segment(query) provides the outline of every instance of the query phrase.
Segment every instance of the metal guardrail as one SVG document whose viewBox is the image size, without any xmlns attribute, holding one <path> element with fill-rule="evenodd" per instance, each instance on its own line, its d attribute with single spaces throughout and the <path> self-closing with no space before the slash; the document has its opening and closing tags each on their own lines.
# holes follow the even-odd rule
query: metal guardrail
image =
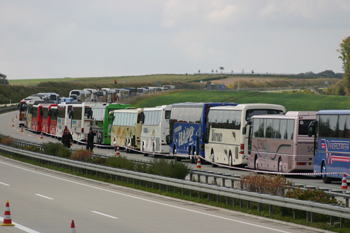
<svg viewBox="0 0 350 233">
<path fill-rule="evenodd" d="M 0 114 L 3 113 L 11 111 L 18 109 L 18 106 L 16 105 L 12 105 L 12 106 L 0 108 Z"/>
<path fill-rule="evenodd" d="M 218 180 L 222 181 L 221 182 L 221 186 L 226 187 L 226 181 L 229 181 L 231 185 L 227 187 L 235 188 L 235 182 L 240 182 L 236 186 L 242 188 L 242 184 L 240 183 L 241 175 L 217 172 L 198 170 L 191 169 L 189 173 L 189 180 L 192 181 L 196 179 L 197 181 L 201 182 L 201 177 L 204 177 L 204 183 L 210 184 L 209 178 L 211 178 L 213 184 L 218 185 Z M 327 194 L 332 195 L 330 196 L 335 197 L 344 198 L 346 206 L 349 206 L 350 192 L 347 192 L 339 188 L 333 188 L 321 187 L 312 185 L 308 185 L 297 183 L 293 183 L 292 186 L 294 188 L 308 189 L 312 189 L 323 190 Z M 42 144 L 30 142 L 25 140 L 17 139 L 13 138 L 13 139 L 17 146 L 28 146 L 33 145 L 39 148 L 43 152 Z M 94 153 L 92 156 L 97 157 L 107 158 L 110 157 L 102 154 Z M 146 161 L 131 159 L 131 161 L 139 163 L 147 163 Z"/>
<path fill-rule="evenodd" d="M 231 188 L 207 184 L 172 178 L 165 177 L 137 172 L 100 165 L 77 161 L 43 154 L 24 150 L 3 145 L 0 145 L 0 152 L 15 156 L 15 155 L 30 159 L 45 164 L 49 164 L 58 167 L 64 167 L 74 171 L 89 173 L 102 176 L 109 177 L 112 179 L 122 178 L 123 182 L 126 177 L 127 182 L 133 181 L 135 185 L 138 180 L 141 186 L 144 182 L 147 188 L 151 182 L 154 189 L 157 183 L 161 189 L 164 184 L 168 192 L 172 186 L 177 193 L 177 188 L 182 189 L 182 194 L 184 194 L 185 190 L 189 190 L 192 197 L 193 191 L 197 191 L 200 199 L 203 193 L 210 195 L 216 195 L 218 203 L 220 201 L 220 197 L 226 197 L 226 204 L 230 204 L 230 197 L 233 201 L 233 205 L 236 206 L 238 199 L 241 207 L 243 207 L 243 200 L 247 202 L 247 208 L 250 208 L 252 202 L 258 203 L 258 212 L 262 209 L 262 204 L 269 205 L 269 212 L 272 212 L 272 206 L 289 208 L 295 210 L 299 210 L 306 211 L 308 217 L 310 213 L 311 222 L 314 222 L 314 213 L 322 214 L 330 216 L 331 225 L 334 225 L 334 217 L 350 219 L 350 208 L 301 200 L 271 195 L 252 192 Z"/>
</svg>

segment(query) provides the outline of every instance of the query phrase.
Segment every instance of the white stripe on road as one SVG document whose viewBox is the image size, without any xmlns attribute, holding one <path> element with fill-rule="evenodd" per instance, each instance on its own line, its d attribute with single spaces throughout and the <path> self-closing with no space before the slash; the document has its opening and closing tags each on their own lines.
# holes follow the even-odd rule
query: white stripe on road
<svg viewBox="0 0 350 233">
<path fill-rule="evenodd" d="M 29 135 L 27 136 L 31 136 L 33 135 Z"/>
<path fill-rule="evenodd" d="M 28 233 L 41 233 L 39 232 L 24 226 L 12 221 L 12 224 L 16 225 L 14 227 L 19 229 Z M 0 217 L 0 221 L 3 222 L 4 220 L 4 218 Z"/>
<path fill-rule="evenodd" d="M 132 198 L 139 200 L 145 201 L 147 202 L 165 206 L 190 212 L 202 215 L 209 216 L 214 218 L 221 219 L 233 222 L 235 222 L 247 225 L 270 230 L 278 232 L 289 233 L 288 231 L 280 230 L 281 229 L 272 228 L 252 223 L 242 221 L 217 215 L 212 214 L 204 213 L 203 212 L 185 208 L 160 202 L 147 199 L 134 196 L 127 194 L 121 193 L 114 191 L 94 186 L 62 178 L 38 172 L 24 168 L 10 164 L 4 162 L 0 162 L 0 163 L 33 173 L 42 175 L 48 177 L 54 178 L 58 180 L 65 181 L 70 183 L 77 184 L 82 186 L 91 188 L 102 191 Z"/>
<path fill-rule="evenodd" d="M 93 213 L 97 214 L 111 218 L 115 219 L 119 219 L 118 218 L 113 216 L 102 213 L 95 211 L 90 211 Z"/>
<path fill-rule="evenodd" d="M 1 182 L 0 183 L 1 184 L 6 186 L 10 186 L 11 185 Z"/>
<path fill-rule="evenodd" d="M 52 200 L 54 199 L 40 194 L 36 194 L 37 196 L 45 198 L 51 200 Z"/>
</svg>

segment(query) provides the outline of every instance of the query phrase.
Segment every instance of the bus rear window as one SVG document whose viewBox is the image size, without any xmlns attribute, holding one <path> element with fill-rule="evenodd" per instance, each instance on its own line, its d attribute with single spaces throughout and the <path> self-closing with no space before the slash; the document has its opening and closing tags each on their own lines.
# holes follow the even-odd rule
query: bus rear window
<svg viewBox="0 0 350 233">
<path fill-rule="evenodd" d="M 299 130 L 298 135 L 308 135 L 308 127 L 312 120 L 299 120 Z"/>
</svg>

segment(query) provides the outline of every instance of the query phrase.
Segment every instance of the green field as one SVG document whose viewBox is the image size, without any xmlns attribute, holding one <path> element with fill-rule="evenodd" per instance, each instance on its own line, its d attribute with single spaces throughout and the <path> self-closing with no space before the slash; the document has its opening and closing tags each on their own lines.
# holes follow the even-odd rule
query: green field
<svg viewBox="0 0 350 233">
<path fill-rule="evenodd" d="M 158 96 L 140 100 L 134 103 L 133 106 L 138 107 L 150 107 L 175 103 L 188 102 L 224 102 L 247 103 L 265 103 L 280 104 L 286 107 L 287 111 L 316 111 L 324 109 L 350 109 L 350 98 L 346 96 L 338 96 L 316 95 L 300 94 L 278 93 L 247 92 L 225 91 L 227 92 L 211 91 L 185 91 L 181 92 L 176 92 L 161 96 Z"/>
</svg>

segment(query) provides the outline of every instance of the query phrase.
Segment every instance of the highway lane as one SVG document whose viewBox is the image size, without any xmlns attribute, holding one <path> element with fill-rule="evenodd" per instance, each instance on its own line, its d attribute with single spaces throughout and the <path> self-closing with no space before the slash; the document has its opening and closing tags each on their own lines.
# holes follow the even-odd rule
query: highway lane
<svg viewBox="0 0 350 233">
<path fill-rule="evenodd" d="M 15 119 L 16 114 L 18 114 L 18 110 L 13 112 L 5 113 L 0 115 L 0 132 L 4 134 L 9 135 L 13 137 L 38 143 L 51 141 L 54 142 L 60 142 L 56 139 L 48 136 L 44 136 L 44 139 L 40 139 L 40 134 L 37 134 L 24 130 L 24 133 L 19 132 L 22 130 L 18 127 L 18 120 Z M 331 184 L 324 184 L 322 180 L 313 176 L 288 176 L 288 179 L 293 181 L 297 183 L 308 185 L 315 185 L 320 187 L 324 187 L 334 189 L 341 189 L 341 181 L 335 181 Z M 202 164 L 202 170 L 212 171 L 230 174 L 245 175 L 252 173 L 249 171 L 243 171 L 235 169 L 222 168 L 218 167 L 213 167 L 208 164 Z M 121 150 L 121 155 L 126 156 L 133 159 L 148 160 L 154 159 L 152 155 L 147 157 L 139 153 L 126 153 Z M 114 156 L 115 154 L 114 149 L 106 149 L 94 147 L 94 151 L 97 153 L 104 154 L 108 156 Z M 85 145 L 73 144 L 73 148 L 76 149 L 85 148 Z M 185 160 L 183 160 L 193 168 L 196 169 L 196 164 L 192 164 Z M 15 121 L 15 128 L 11 127 L 11 123 L 12 117 Z"/>
<path fill-rule="evenodd" d="M 32 233 L 41 232 L 47 232 L 54 233 L 69 232 L 71 220 L 75 220 L 76 232 L 150 232 L 154 233 L 161 232 L 196 232 L 207 233 L 218 232 L 222 233 L 229 232 L 243 232 L 252 233 L 257 232 L 261 233 L 268 232 L 321 232 L 321 230 L 273 220 L 195 203 L 180 200 L 114 185 L 108 184 L 55 171 L 16 161 L 0 156 L 0 209 L 1 213 L 8 199 L 10 203 L 12 220 L 31 230 L 23 231 Z M 0 232 L 19 232 L 16 227 L 0 227 Z"/>
</svg>

